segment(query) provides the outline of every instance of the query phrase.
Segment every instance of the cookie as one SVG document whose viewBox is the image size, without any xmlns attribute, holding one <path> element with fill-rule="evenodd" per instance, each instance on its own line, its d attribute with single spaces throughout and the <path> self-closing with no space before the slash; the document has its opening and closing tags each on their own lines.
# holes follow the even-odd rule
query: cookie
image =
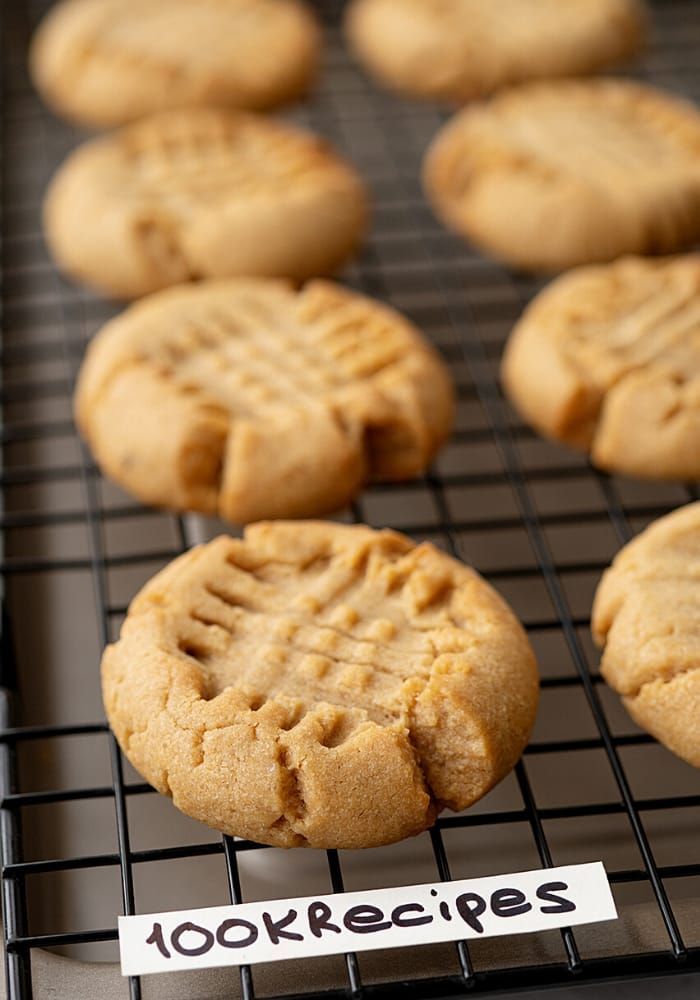
<svg viewBox="0 0 700 1000">
<path fill-rule="evenodd" d="M 696 767 L 700 767 L 700 544 L 700 503 L 693 503 L 677 510 L 655 522 L 620 551 L 603 577 L 596 594 L 593 611 L 592 628 L 597 643 L 604 648 L 601 669 L 606 682 L 621 695 L 625 706 L 635 721 L 676 754 Z"/>
<path fill-rule="evenodd" d="M 425 191 L 442 220 L 487 253 L 515 267 L 536 271 L 559 270 L 586 263 L 611 260 L 624 254 L 674 252 L 700 238 L 700 115 L 691 104 L 641 84 L 620 79 L 525 84 L 458 113 L 437 135 L 428 152 L 424 169 Z"/>
<path fill-rule="evenodd" d="M 408 321 L 386 306 L 328 282 L 314 281 L 299 291 L 274 280 L 229 279 L 168 289 L 136 304 L 108 324 L 91 343 L 80 374 L 76 396 L 76 420 L 102 468 L 113 479 L 148 504 L 215 514 L 239 523 L 263 518 L 312 516 L 341 508 L 357 494 L 367 479 L 405 479 L 421 473 L 452 427 L 453 397 L 449 375 L 437 355 Z"/>
<path fill-rule="evenodd" d="M 613 264 L 580 268 L 558 279 L 537 296 L 514 329 L 506 348 L 501 370 L 505 391 L 525 419 L 544 435 L 589 452 L 593 462 L 604 469 L 641 478 L 689 480 L 700 478 L 700 254 L 660 259 L 627 258 Z"/>
<path fill-rule="evenodd" d="M 514 766 L 528 739 L 536 710 L 538 687 L 535 661 L 524 631 L 507 605 L 474 571 L 429 544 L 417 545 L 395 532 L 321 522 L 273 522 L 249 526 L 242 541 L 223 536 L 180 557 L 150 581 L 132 603 L 116 644 L 106 648 L 101 669 L 107 717 L 127 757 L 142 775 L 182 811 L 225 833 L 283 847 L 361 848 L 389 843 L 426 829 L 444 806 L 460 811 L 482 796 Z"/>
<path fill-rule="evenodd" d="M 70 156 L 52 181 L 45 204 L 44 219 L 48 243 L 59 266 L 69 274 L 117 298 L 132 298 L 193 278 L 239 275 L 283 276 L 298 280 L 334 271 L 353 251 L 362 237 L 367 221 L 367 197 L 359 175 L 320 138 L 285 124 L 241 112 L 197 109 L 159 113 L 111 135 L 87 142 Z"/>
<path fill-rule="evenodd" d="M 61 114 L 81 124 L 100 127 L 120 125 L 140 117 L 166 109 L 208 105 L 263 110 L 292 100 L 304 93 L 316 75 L 320 52 L 320 31 L 307 7 L 296 0 L 81 0 L 66 0 L 54 6 L 37 31 L 30 53 L 30 66 L 34 82 L 46 102 Z"/>
<path fill-rule="evenodd" d="M 346 32 L 351 45 L 362 64 L 383 84 L 407 95 L 459 103 L 491 93 L 504 86 L 535 79 L 589 74 L 627 58 L 641 49 L 646 33 L 645 8 L 635 0 L 446 0 L 352 0 L 346 19 Z"/>
</svg>

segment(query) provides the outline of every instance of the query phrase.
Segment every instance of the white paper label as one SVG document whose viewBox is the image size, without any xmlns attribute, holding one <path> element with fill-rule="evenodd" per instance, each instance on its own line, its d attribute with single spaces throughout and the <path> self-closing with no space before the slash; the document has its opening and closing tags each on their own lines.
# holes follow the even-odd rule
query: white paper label
<svg viewBox="0 0 700 1000">
<path fill-rule="evenodd" d="M 234 966 L 280 960 L 530 932 L 615 919 L 617 913 L 603 863 L 598 862 L 526 872 L 440 883 L 258 902 L 118 918 L 122 975 L 133 975 L 218 966 Z"/>
</svg>

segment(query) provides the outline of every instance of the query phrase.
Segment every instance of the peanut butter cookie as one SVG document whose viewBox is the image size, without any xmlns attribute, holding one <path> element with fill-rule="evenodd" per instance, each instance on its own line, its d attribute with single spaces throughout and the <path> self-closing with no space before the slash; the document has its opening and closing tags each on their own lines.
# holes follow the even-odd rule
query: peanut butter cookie
<svg viewBox="0 0 700 1000">
<path fill-rule="evenodd" d="M 633 55 L 642 46 L 646 32 L 645 8 L 634 0 L 446 0 L 353 0 L 348 9 L 346 24 L 348 38 L 362 64 L 383 83 L 403 94 L 460 103 L 490 93 L 504 86 L 532 79 L 583 75 L 610 66 Z"/>
<path fill-rule="evenodd" d="M 281 276 L 299 280 L 332 272 L 355 250 L 367 223 L 367 196 L 358 174 L 319 137 L 280 122 L 242 112 L 207 109 L 166 112 L 142 120 L 114 134 L 87 142 L 70 156 L 52 181 L 46 200 L 44 216 L 47 238 L 57 262 L 67 273 L 117 298 L 134 298 L 166 286 L 193 278 L 241 275 Z"/>
<path fill-rule="evenodd" d="M 118 642 L 105 650 L 102 673 L 107 716 L 126 755 L 142 775 L 184 812 L 223 832 L 283 847 L 361 848 L 389 843 L 426 829 L 443 807 L 461 810 L 483 795 L 513 767 L 527 742 L 536 710 L 538 686 L 534 658 L 522 628 L 502 599 L 473 571 L 428 544 L 417 545 L 395 532 L 318 522 L 274 522 L 249 526 L 242 541 L 223 536 L 182 556 L 148 583 L 131 605 Z"/>
<path fill-rule="evenodd" d="M 240 523 L 267 517 L 299 517 L 334 511 L 351 501 L 368 478 L 401 479 L 419 475 L 447 435 L 452 423 L 453 399 L 449 376 L 438 356 L 408 321 L 386 306 L 328 282 L 313 282 L 298 292 L 280 281 L 233 279 L 176 287 L 143 300 L 106 325 L 90 346 L 80 375 L 76 397 L 76 420 L 104 471 L 148 504 L 217 514 Z"/>
<path fill-rule="evenodd" d="M 700 502 L 679 509 L 658 520 L 622 549 L 604 575 L 595 597 L 592 624 L 595 640 L 604 648 L 601 669 L 606 681 L 622 696 L 625 706 L 634 720 L 676 754 L 696 767 L 700 767 L 700 578 L 698 557 L 700 553 Z"/>
<path fill-rule="evenodd" d="M 504 355 L 502 378 L 506 392 L 524 417 L 544 434 L 589 452 L 594 463 L 608 470 L 643 478 L 686 480 L 700 478 L 700 255 L 661 259 L 630 258 L 608 265 L 578 269 L 556 280 L 533 301 L 513 331 Z"/>
<path fill-rule="evenodd" d="M 426 191 L 437 213 L 451 227 L 488 253 L 513 266 L 536 271 L 559 270 L 586 263 L 611 260 L 624 254 L 675 252 L 700 238 L 700 116 L 692 104 L 647 86 L 624 80 L 592 80 L 525 84 L 458 113 L 438 134 L 428 152 L 424 172 Z"/>
<path fill-rule="evenodd" d="M 260 111 L 298 98 L 316 76 L 320 52 L 320 33 L 312 14 L 299 0 L 66 0 L 55 5 L 42 23 L 31 47 L 30 63 L 33 79 L 43 98 L 59 113 L 85 125 L 104 127 L 120 125 L 156 111 L 191 106 L 224 106 Z"/>
</svg>

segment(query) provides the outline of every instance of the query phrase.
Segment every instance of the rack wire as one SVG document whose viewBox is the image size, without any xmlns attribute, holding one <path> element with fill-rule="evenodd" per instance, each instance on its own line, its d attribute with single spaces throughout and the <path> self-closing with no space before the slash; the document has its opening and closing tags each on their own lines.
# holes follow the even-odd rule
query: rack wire
<svg viewBox="0 0 700 1000">
<path fill-rule="evenodd" d="M 375 219 L 371 241 L 342 279 L 408 313 L 439 347 L 452 368 L 459 395 L 459 421 L 451 443 L 426 477 L 404 485 L 371 487 L 345 518 L 392 525 L 470 561 L 512 601 L 539 652 L 549 650 L 543 680 L 544 733 L 548 732 L 548 695 L 577 696 L 587 723 L 586 736 L 556 729 L 554 738 L 536 738 L 515 770 L 513 802 L 503 807 L 490 796 L 473 811 L 441 817 L 427 837 L 437 878 L 452 878 L 451 844 L 472 830 L 484 839 L 509 826 L 524 832 L 542 868 L 562 862 L 562 843 L 552 832 L 557 824 L 619 818 L 618 839 L 632 861 L 608 870 L 622 916 L 626 909 L 625 887 L 636 886 L 650 899 L 661 930 L 653 946 L 625 945 L 606 955 L 594 950 L 582 929 L 551 932 L 546 960 L 516 961 L 506 945 L 488 963 L 477 946 L 457 943 L 452 966 L 382 982 L 366 976 L 357 955 L 345 956 L 344 980 L 328 990 L 285 991 L 289 997 L 392 997 L 399 988 L 413 998 L 444 997 L 700 969 L 700 920 L 700 853 L 695 845 L 670 860 L 659 830 L 671 832 L 700 806 L 697 772 L 683 771 L 672 792 L 646 792 L 630 754 L 656 745 L 624 720 L 603 687 L 586 634 L 592 587 L 614 552 L 648 521 L 697 496 L 693 487 L 644 487 L 595 472 L 580 456 L 539 440 L 508 410 L 497 381 L 497 362 L 510 327 L 539 284 L 487 261 L 441 228 L 425 204 L 418 179 L 421 155 L 445 115 L 434 107 L 403 101 L 379 91 L 356 69 L 341 40 L 339 1 L 318 4 L 327 39 L 327 70 L 318 94 L 292 116 L 325 135 L 358 164 L 375 193 Z M 193 521 L 149 510 L 109 490 L 75 433 L 70 414 L 71 387 L 88 337 L 115 309 L 58 277 L 44 250 L 40 221 L 41 195 L 51 173 L 79 137 L 45 110 L 31 90 L 24 65 L 29 34 L 46 6 L 41 0 L 5 1 L 2 14 L 2 168 L 0 286 L 3 322 L 0 442 L 2 446 L 2 619 L 0 691 L 0 848 L 4 865 L 2 893 L 8 993 L 12 999 L 32 997 L 32 959 L 36 950 L 79 945 L 84 950 L 117 939 L 115 925 L 77 929 L 36 919 L 37 899 L 55 874 L 118 870 L 122 912 L 136 912 L 135 871 L 156 862 L 219 858 L 231 902 L 243 900 L 240 859 L 265 847 L 216 835 L 190 843 L 134 848 L 134 803 L 154 791 L 130 774 L 102 717 L 86 721 L 51 721 L 50 710 L 35 717 L 18 703 L 18 689 L 26 702 L 35 666 L 22 651 L 20 606 L 28 590 L 20 581 L 41 581 L 56 574 L 89 573 L 94 595 L 75 628 L 96 628 L 100 646 L 113 639 L 127 607 L 117 577 L 123 570 L 144 580 L 193 542 Z M 690 0 L 655 5 L 655 46 L 639 73 L 664 87 L 700 99 L 700 9 Z M 44 857 L 29 857 L 30 815 L 60 803 L 84 807 L 98 799 L 113 803 L 116 849 L 69 855 L 49 847 Z M 37 759 L 51 759 L 60 746 L 86 737 L 108 748 L 109 781 L 36 788 L 21 760 L 28 747 Z M 169 543 L 147 549 L 129 547 L 130 525 L 144 522 L 169 527 Z M 592 753 L 600 755 L 606 793 L 575 787 Z M 343 892 L 347 860 L 333 850 L 326 853 L 328 887 Z M 558 768 L 569 787 L 569 800 L 546 804 Z M 254 971 L 242 967 L 238 989 L 245 1000 L 258 996 Z M 84 684 L 98 687 L 97 660 L 78 664 Z M 692 901 L 694 918 L 682 926 L 676 897 Z M 134 977 L 123 988 L 133 1000 L 142 996 L 142 984 Z M 63 487 L 70 501 L 56 506 L 51 501 L 53 487 Z M 110 542 L 114 528 L 127 538 L 120 548 Z M 665 768 L 680 767 L 658 747 Z"/>
</svg>

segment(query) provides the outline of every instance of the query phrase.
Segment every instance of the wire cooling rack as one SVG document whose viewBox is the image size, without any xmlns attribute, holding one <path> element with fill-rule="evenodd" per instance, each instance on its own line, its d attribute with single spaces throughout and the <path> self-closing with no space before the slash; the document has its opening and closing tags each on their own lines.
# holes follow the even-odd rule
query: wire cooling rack
<svg viewBox="0 0 700 1000">
<path fill-rule="evenodd" d="M 539 286 L 482 258 L 440 227 L 423 199 L 418 178 L 422 153 L 444 117 L 437 109 L 380 93 L 357 69 L 342 44 L 339 3 L 318 4 L 326 28 L 327 64 L 322 85 L 312 101 L 291 115 L 327 136 L 357 164 L 374 192 L 373 237 L 342 280 L 405 311 L 441 349 L 453 372 L 459 395 L 459 420 L 453 438 L 428 475 L 406 485 L 372 487 L 344 518 L 394 526 L 471 562 L 508 598 L 525 622 L 543 671 L 542 707 L 535 737 L 513 776 L 474 809 L 446 817 L 405 849 L 425 851 L 421 863 L 391 875 L 403 846 L 383 856 L 380 884 L 517 870 L 525 856 L 532 867 L 604 858 L 624 929 L 591 936 L 585 927 L 515 940 L 456 945 L 416 961 L 395 951 L 381 975 L 360 956 L 347 955 L 327 988 L 304 986 L 293 971 L 267 996 L 442 997 L 658 974 L 700 968 L 700 783 L 696 775 L 633 726 L 601 682 L 587 630 L 592 589 L 616 549 L 651 519 L 696 496 L 692 488 L 633 483 L 598 474 L 579 456 L 540 440 L 508 410 L 497 382 L 497 362 L 510 327 Z M 144 509 L 105 482 L 75 435 L 69 407 L 73 381 L 87 339 L 115 309 L 58 278 L 43 245 L 40 220 L 41 195 L 54 168 L 80 137 L 48 114 L 32 91 L 25 70 L 27 41 L 45 3 L 5 1 L 3 11 L 1 286 L 3 325 L 2 356 L 2 643 L 0 763 L 3 795 L 0 819 L 8 996 L 29 999 L 39 949 L 54 949 L 86 959 L 113 957 L 117 913 L 172 908 L 162 879 L 150 895 L 138 887 L 142 873 L 161 864 L 190 868 L 208 858 L 232 902 L 246 899 L 244 861 L 279 853 L 211 833 L 188 820 L 182 843 L 156 842 L 141 804 L 159 798 L 127 768 L 99 710 L 98 649 L 114 637 L 135 588 L 205 531 L 199 521 Z M 700 100 L 700 8 L 690 0 L 656 5 L 654 47 L 638 73 L 667 88 Z M 350 852 L 326 854 L 321 882 L 334 891 L 360 887 Z M 104 922 L 66 917 L 76 894 L 106 893 L 104 875 L 113 876 Z M 261 996 L 257 970 L 231 971 L 229 996 Z M 72 809 L 82 850 L 71 852 L 59 827 L 61 809 Z M 78 781 L 78 764 L 101 755 L 107 760 L 104 779 Z M 92 808 L 106 807 L 112 847 L 102 849 Z M 180 905 L 206 905 L 193 878 Z M 73 656 L 74 642 L 90 633 L 95 652 Z M 120 995 L 150 995 L 138 979 L 130 979 Z M 288 867 L 302 862 L 299 851 L 282 859 Z M 276 894 L 291 895 L 283 878 Z"/>
</svg>

